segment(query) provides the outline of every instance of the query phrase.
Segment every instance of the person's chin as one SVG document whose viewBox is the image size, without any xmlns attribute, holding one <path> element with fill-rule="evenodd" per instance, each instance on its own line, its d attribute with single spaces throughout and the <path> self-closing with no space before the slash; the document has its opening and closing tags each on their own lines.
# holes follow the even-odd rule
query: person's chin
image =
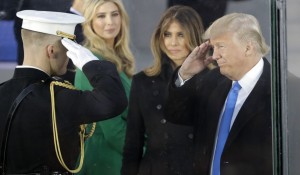
<svg viewBox="0 0 300 175">
<path fill-rule="evenodd" d="M 221 74 L 226 75 L 226 71 L 227 72 L 225 67 L 224 66 L 220 66 L 219 65 Z"/>
</svg>

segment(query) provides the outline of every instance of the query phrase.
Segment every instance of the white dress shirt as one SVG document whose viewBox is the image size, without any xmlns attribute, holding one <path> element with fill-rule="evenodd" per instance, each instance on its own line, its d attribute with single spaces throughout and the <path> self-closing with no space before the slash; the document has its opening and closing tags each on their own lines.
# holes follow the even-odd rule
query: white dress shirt
<svg viewBox="0 0 300 175">
<path fill-rule="evenodd" d="M 70 7 L 70 12 L 71 12 L 78 15 L 82 16 L 82 14 L 78 11 L 72 7 Z"/>
<path fill-rule="evenodd" d="M 241 87 L 241 88 L 239 91 L 236 103 L 232 117 L 231 121 L 230 130 L 242 106 L 249 95 L 253 89 L 261 75 L 263 71 L 263 69 L 264 63 L 262 57 L 257 64 L 249 71 L 238 81 Z M 218 138 L 218 134 L 221 120 L 222 117 L 224 112 L 227 99 L 226 99 L 225 103 L 224 103 L 222 111 L 219 118 L 219 122 L 218 127 L 215 138 L 214 152 L 213 154 L 215 154 L 216 144 Z M 211 174 L 212 172 L 212 165 L 211 167 Z M 232 82 L 232 83 L 233 84 L 235 81 Z M 214 159 L 214 155 L 213 156 Z"/>
<path fill-rule="evenodd" d="M 231 121 L 231 123 L 230 128 L 231 128 L 242 106 L 249 95 L 253 89 L 261 75 L 263 71 L 264 63 L 263 59 L 261 58 L 257 64 L 249 71 L 238 81 L 241 87 L 241 89 L 239 91 L 235 107 Z M 213 154 L 215 154 L 216 143 L 218 135 L 219 127 L 221 120 L 222 117 L 224 112 L 227 99 L 226 100 L 224 103 L 222 111 L 219 118 L 219 122 L 217 132 L 216 132 L 214 150 Z M 178 74 L 178 78 L 175 83 L 177 87 L 178 86 L 179 87 L 185 84 L 185 82 L 189 80 L 190 79 L 184 80 L 182 79 L 179 73 Z M 232 82 L 232 83 L 233 84 L 235 81 Z"/>
<path fill-rule="evenodd" d="M 259 59 L 261 60 L 248 72 L 243 76 L 243 78 L 238 81 L 241 87 L 242 87 L 239 92 L 236 103 L 235 107 L 231 121 L 231 125 L 230 128 L 231 128 L 237 116 L 237 115 L 241 108 L 243 104 L 253 89 L 261 75 L 263 71 L 263 68 L 264 64 L 263 59 Z M 220 116 L 222 116 L 224 111 L 225 105 L 227 100 L 226 100 L 223 107 L 222 112 Z M 231 82 L 234 83 L 234 82 L 235 81 Z"/>
<path fill-rule="evenodd" d="M 231 126 L 232 126 L 235 120 L 237 115 L 246 99 L 249 95 L 253 89 L 261 75 L 263 71 L 263 69 L 264 63 L 262 57 L 257 64 L 249 71 L 238 81 L 241 87 L 242 87 L 239 92 L 236 103 L 232 118 L 231 122 Z M 178 78 L 175 83 L 177 87 L 183 86 L 189 79 L 185 80 L 183 80 L 178 71 Z M 220 115 L 220 119 L 224 112 L 225 106 L 227 100 L 226 98 L 222 111 Z M 235 81 L 232 82 L 232 83 L 233 84 Z"/>
</svg>

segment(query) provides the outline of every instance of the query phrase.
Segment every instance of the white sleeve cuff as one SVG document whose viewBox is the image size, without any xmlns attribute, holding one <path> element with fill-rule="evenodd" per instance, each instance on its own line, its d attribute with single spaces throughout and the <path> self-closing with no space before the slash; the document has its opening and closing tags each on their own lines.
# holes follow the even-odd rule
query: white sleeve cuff
<svg viewBox="0 0 300 175">
<path fill-rule="evenodd" d="M 179 73 L 179 70 L 178 72 L 178 76 L 175 82 L 175 85 L 178 87 L 180 87 L 184 85 L 186 81 L 187 81 L 192 78 L 189 78 L 185 80 L 183 80 Z"/>
</svg>

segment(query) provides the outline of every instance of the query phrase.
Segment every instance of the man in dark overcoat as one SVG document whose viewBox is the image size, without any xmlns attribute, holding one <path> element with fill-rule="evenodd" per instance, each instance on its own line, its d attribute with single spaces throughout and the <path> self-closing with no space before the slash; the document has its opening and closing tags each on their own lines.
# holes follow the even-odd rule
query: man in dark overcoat
<svg viewBox="0 0 300 175">
<path fill-rule="evenodd" d="M 194 125 L 195 129 L 195 166 L 196 174 L 205 175 L 272 175 L 272 138 L 271 115 L 271 96 L 270 65 L 268 61 L 263 57 L 269 50 L 262 35 L 258 21 L 254 16 L 248 14 L 238 13 L 233 13 L 224 16 L 215 21 L 208 29 L 205 33 L 204 39 L 210 40 L 195 49 L 184 62 L 182 66 L 175 74 L 169 88 L 169 95 L 166 108 L 167 119 L 177 123 Z M 205 65 L 212 60 L 216 61 L 219 68 L 209 71 L 205 70 Z M 213 55 L 209 57 L 205 56 L 210 48 L 213 48 Z M 232 86 L 235 90 L 230 90 Z"/>
</svg>

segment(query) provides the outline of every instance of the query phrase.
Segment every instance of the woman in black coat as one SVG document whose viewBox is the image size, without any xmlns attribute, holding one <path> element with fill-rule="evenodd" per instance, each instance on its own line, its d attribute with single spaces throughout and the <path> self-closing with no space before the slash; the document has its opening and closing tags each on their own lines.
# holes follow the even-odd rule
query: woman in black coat
<svg viewBox="0 0 300 175">
<path fill-rule="evenodd" d="M 203 32 L 203 27 L 201 19 L 195 10 L 186 6 L 173 6 L 164 13 L 156 29 L 153 34 L 151 42 L 151 47 L 154 57 L 154 65 L 140 72 L 133 77 L 129 102 L 128 123 L 125 143 L 123 155 L 122 175 L 178 175 L 180 174 L 189 175 L 193 174 L 193 156 L 194 152 L 192 146 L 193 134 L 193 128 L 189 126 L 179 125 L 167 122 L 164 116 L 164 102 L 166 95 L 168 83 L 175 68 L 180 66 L 191 50 L 202 43 L 201 36 Z"/>
</svg>

